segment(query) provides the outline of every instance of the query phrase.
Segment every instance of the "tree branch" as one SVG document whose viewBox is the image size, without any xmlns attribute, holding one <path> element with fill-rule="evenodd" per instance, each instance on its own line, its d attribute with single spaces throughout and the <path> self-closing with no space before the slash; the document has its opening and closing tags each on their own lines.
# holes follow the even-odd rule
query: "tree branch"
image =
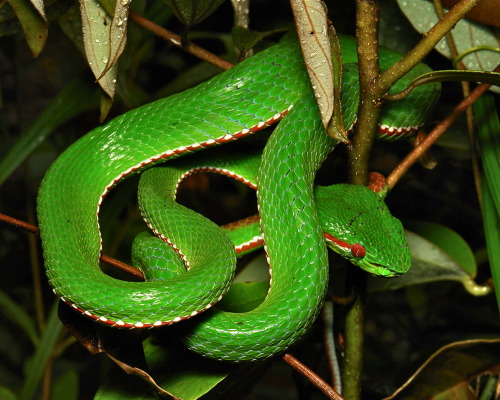
<svg viewBox="0 0 500 400">
<path fill-rule="evenodd" d="M 102 254 L 100 260 L 102 262 L 117 269 L 127 273 L 139 279 L 144 280 L 144 276 L 141 271 L 127 264 L 108 256 Z M 36 226 L 1 213 L 0 214 L 0 221 L 1 221 L 29 232 L 38 235 L 39 233 L 39 228 Z"/>
<path fill-rule="evenodd" d="M 461 0 L 447 13 L 438 21 L 418 44 L 397 62 L 391 66 L 381 74 L 380 78 L 377 82 L 377 89 L 381 94 L 385 94 L 391 87 L 397 81 L 423 59 L 437 44 L 456 24 L 459 20 L 463 18 L 465 14 L 477 4 L 481 0 Z"/>
<path fill-rule="evenodd" d="M 182 43 L 181 37 L 170 31 L 139 15 L 129 10 L 129 15 L 130 19 L 139 25 L 167 41 L 181 48 L 187 52 L 224 70 L 232 68 L 233 64 L 201 47 L 189 42 L 184 46 Z"/>
<path fill-rule="evenodd" d="M 416 148 L 404 158 L 401 162 L 391 173 L 387 179 L 387 183 L 391 189 L 395 186 L 397 182 L 408 170 L 432 145 L 464 111 L 468 109 L 476 100 L 490 88 L 491 84 L 480 84 L 466 97 L 460 102 L 446 118 L 442 120 Z M 495 69 L 495 71 L 500 72 L 500 66 Z"/>
<path fill-rule="evenodd" d="M 287 353 L 282 356 L 283 361 L 287 363 L 293 368 L 303 375 L 329 398 L 333 400 L 345 400 L 334 389 L 315 373 L 297 359 L 292 355 Z"/>
</svg>

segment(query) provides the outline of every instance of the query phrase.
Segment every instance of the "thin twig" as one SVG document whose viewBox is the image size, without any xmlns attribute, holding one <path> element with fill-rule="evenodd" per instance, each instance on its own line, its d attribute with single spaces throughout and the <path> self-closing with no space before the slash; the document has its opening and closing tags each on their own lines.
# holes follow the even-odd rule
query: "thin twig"
<svg viewBox="0 0 500 400">
<path fill-rule="evenodd" d="M 49 400 L 51 397 L 52 391 L 53 385 L 52 387 L 53 365 L 53 358 L 51 357 L 47 362 L 44 369 L 42 381 L 41 396 L 41 400 Z"/>
<path fill-rule="evenodd" d="M 139 25 L 167 41 L 181 48 L 187 52 L 224 70 L 227 70 L 233 67 L 233 64 L 199 46 L 189 42 L 184 46 L 180 36 L 166 29 L 143 17 L 129 10 L 129 18 Z"/>
<path fill-rule="evenodd" d="M 127 264 L 108 256 L 102 254 L 100 260 L 104 263 L 110 266 L 127 273 L 132 275 L 139 279 L 144 280 L 144 276 L 141 271 Z M 37 226 L 33 225 L 21 220 L 8 216 L 4 214 L 0 213 L 0 221 L 4 222 L 13 226 L 17 227 L 34 234 L 39 234 L 39 229 Z"/>
<path fill-rule="evenodd" d="M 490 88 L 491 84 L 480 84 L 465 98 L 460 102 L 446 118 L 442 120 L 416 148 L 404 158 L 401 162 L 391 173 L 387 179 L 387 184 L 391 190 L 397 182 L 408 170 L 432 145 L 466 109 L 470 107 L 476 100 Z M 500 71 L 500 67 L 496 67 L 495 71 Z"/>
<path fill-rule="evenodd" d="M 366 186 L 368 182 L 368 172 L 369 157 L 374 140 L 381 108 L 377 106 L 383 92 L 378 92 L 375 83 L 379 77 L 378 38 L 379 14 L 379 5 L 377 0 L 356 0 L 356 35 L 358 46 L 359 74 L 360 88 L 360 100 L 358 110 L 358 118 L 353 139 L 353 147 L 349 154 L 349 179 L 350 183 Z M 346 292 L 354 294 L 354 300 L 348 307 L 345 319 L 345 348 L 342 375 L 343 395 L 350 400 L 359 400 L 361 395 L 361 378 L 363 366 L 364 332 L 364 307 L 366 295 L 366 273 L 358 268 L 349 268 L 346 278 Z"/>
<path fill-rule="evenodd" d="M 145 280 L 143 273 L 139 270 L 138 269 L 123 262 L 103 254 L 102 254 L 100 258 L 100 261 L 104 263 L 117 269 L 127 273 L 141 280 Z"/>
<path fill-rule="evenodd" d="M 378 35 L 379 13 L 379 6 L 377 1 L 371 0 L 356 0 L 356 35 L 358 46 L 360 97 L 358 112 L 358 118 L 353 139 L 353 147 L 349 154 L 350 183 L 366 186 L 368 182 L 368 164 L 369 156 L 374 140 L 381 108 L 377 106 L 382 93 L 377 91 L 375 83 L 379 77 Z"/>
<path fill-rule="evenodd" d="M 474 134 L 474 130 L 473 111 L 471 107 L 466 110 L 466 116 L 469 145 L 471 157 L 471 163 L 477 197 L 480 208 L 482 206 L 481 193 L 481 171 L 479 158 L 476 147 L 474 144 L 475 139 Z M 451 59 L 454 60 L 458 58 L 459 54 L 453 35 L 450 30 L 445 37 L 451 55 Z M 443 17 L 445 12 L 441 0 L 433 0 L 435 10 L 439 18 Z M 460 82 L 464 99 L 470 94 L 471 87 L 469 81 L 462 81 Z M 463 62 L 460 59 L 456 64 L 457 69 L 462 70 L 467 70 L 467 68 Z"/>
<path fill-rule="evenodd" d="M 40 333 L 43 332 L 45 328 L 45 312 L 42 292 L 42 284 L 41 269 L 39 257 L 38 240 L 32 235 L 28 235 L 30 260 L 32 275 L 32 279 L 34 298 L 34 306 L 36 313 L 36 319 Z M 35 220 L 35 218 L 33 207 L 28 209 L 28 217 L 30 222 Z"/>
<path fill-rule="evenodd" d="M 339 364 L 335 345 L 334 332 L 334 303 L 328 300 L 324 302 L 322 310 L 323 328 L 323 338 L 325 350 L 325 354 L 328 362 L 331 375 L 331 382 L 335 391 L 342 394 L 342 384 Z"/>
<path fill-rule="evenodd" d="M 321 378 L 315 373 L 297 359 L 292 355 L 287 353 L 282 356 L 282 359 L 292 367 L 303 375 L 320 390 L 331 399 L 336 400 L 343 400 L 343 397 L 339 394 L 329 385 Z"/>
<path fill-rule="evenodd" d="M 0 213 L 0 221 L 6 222 L 7 223 L 13 226 L 17 227 L 34 234 L 39 234 L 39 230 L 37 226 L 28 223 L 6 215 Z"/>
<path fill-rule="evenodd" d="M 418 44 L 397 62 L 383 72 L 376 84 L 382 94 L 386 93 L 392 86 L 396 82 L 405 74 L 421 61 L 425 55 L 432 51 L 439 41 L 443 38 L 446 33 L 450 31 L 463 16 L 481 0 L 461 0 L 438 21 Z"/>
</svg>

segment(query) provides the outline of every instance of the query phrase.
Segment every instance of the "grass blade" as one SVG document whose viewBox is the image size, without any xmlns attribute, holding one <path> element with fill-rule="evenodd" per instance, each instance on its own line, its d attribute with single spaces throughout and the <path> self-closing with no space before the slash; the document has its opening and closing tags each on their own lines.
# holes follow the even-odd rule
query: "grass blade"
<svg viewBox="0 0 500 400">
<path fill-rule="evenodd" d="M 61 125 L 76 115 L 84 111 L 97 107 L 97 92 L 94 87 L 82 78 L 77 78 L 66 86 L 36 120 L 21 134 L 19 139 L 9 150 L 5 156 L 0 162 L 0 186 L 10 175 L 31 153 L 42 141 Z"/>
</svg>

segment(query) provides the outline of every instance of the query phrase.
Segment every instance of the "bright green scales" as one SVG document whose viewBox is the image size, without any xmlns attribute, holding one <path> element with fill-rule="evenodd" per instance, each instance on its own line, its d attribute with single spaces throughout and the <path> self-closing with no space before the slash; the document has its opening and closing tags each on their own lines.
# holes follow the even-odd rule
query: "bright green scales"
<svg viewBox="0 0 500 400">
<path fill-rule="evenodd" d="M 317 169 L 336 143 L 325 135 L 296 40 L 286 40 L 207 82 L 192 89 L 133 110 L 92 131 L 69 148 L 54 164 L 43 181 L 38 201 L 38 210 L 47 274 L 55 292 L 76 309 L 101 322 L 121 327 L 147 327 L 165 325 L 196 315 L 216 302 L 230 285 L 235 261 L 234 245 L 220 229 L 197 214 L 170 201 L 174 197 L 176 173 L 165 172 L 164 168 L 152 169 L 141 179 L 140 196 L 153 204 L 146 216 L 155 230 L 171 240 L 190 265 L 190 272 L 176 276 L 172 281 L 126 282 L 110 278 L 99 270 L 100 240 L 98 217 L 100 204 L 113 185 L 128 175 L 160 162 L 245 136 L 283 118 L 266 146 L 258 178 L 258 197 L 265 243 L 272 273 L 272 285 L 266 300 L 252 312 L 236 314 L 215 310 L 202 319 L 186 340 L 190 348 L 209 357 L 235 361 L 265 358 L 282 351 L 302 337 L 318 315 L 327 284 L 327 251 L 313 195 L 313 182 Z M 370 272 L 387 276 L 405 272 L 411 263 L 400 223 L 389 214 L 382 201 L 367 188 L 355 187 L 352 194 L 335 195 L 340 199 L 324 204 L 327 189 L 318 189 L 318 209 L 322 216 L 325 209 L 333 209 L 337 241 L 342 247 L 356 245 L 354 262 Z M 404 101 L 388 105 L 383 111 L 382 130 L 395 133 L 398 127 L 407 130 L 421 125 L 439 94 L 439 84 L 416 88 Z M 354 122 L 358 98 L 356 93 L 357 69 L 349 68 L 345 71 L 343 98 L 346 127 Z M 355 62 L 355 43 L 352 38 L 341 37 L 344 62 Z M 392 52 L 383 52 L 381 63 L 383 69 L 400 57 Z M 430 70 L 420 63 L 406 80 Z M 155 218 L 166 209 L 169 216 L 165 221 Z M 174 183 L 165 187 L 162 174 Z M 347 198 L 353 208 L 348 211 L 343 199 Z M 359 257 L 359 248 L 366 250 L 365 257 Z M 407 83 L 399 81 L 400 89 Z"/>
</svg>

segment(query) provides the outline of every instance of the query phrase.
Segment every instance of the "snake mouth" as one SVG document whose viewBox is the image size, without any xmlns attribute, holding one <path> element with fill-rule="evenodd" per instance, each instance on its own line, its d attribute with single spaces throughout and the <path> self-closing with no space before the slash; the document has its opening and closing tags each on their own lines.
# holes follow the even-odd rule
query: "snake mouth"
<svg viewBox="0 0 500 400">
<path fill-rule="evenodd" d="M 386 266 L 381 264 L 375 263 L 369 261 L 365 261 L 362 266 L 360 265 L 364 270 L 375 276 L 385 278 L 391 278 L 399 276 L 401 274 Z"/>
</svg>

